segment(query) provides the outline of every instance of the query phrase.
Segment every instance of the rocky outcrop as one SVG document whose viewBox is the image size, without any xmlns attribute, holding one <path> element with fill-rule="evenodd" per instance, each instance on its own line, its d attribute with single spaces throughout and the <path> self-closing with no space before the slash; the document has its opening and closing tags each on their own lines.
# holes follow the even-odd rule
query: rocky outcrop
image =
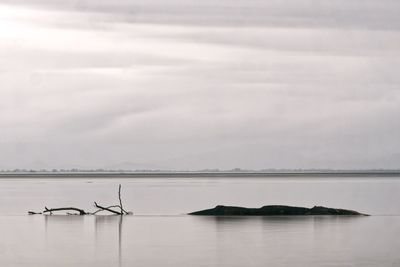
<svg viewBox="0 0 400 267">
<path fill-rule="evenodd" d="M 251 208 L 228 206 L 223 206 L 219 205 L 214 208 L 189 213 L 189 215 L 217 216 L 295 216 L 318 215 L 347 215 L 366 216 L 368 215 L 351 210 L 330 208 L 319 206 L 315 206 L 312 208 L 299 207 L 279 205 L 272 205 L 264 206 L 260 208 Z"/>
</svg>

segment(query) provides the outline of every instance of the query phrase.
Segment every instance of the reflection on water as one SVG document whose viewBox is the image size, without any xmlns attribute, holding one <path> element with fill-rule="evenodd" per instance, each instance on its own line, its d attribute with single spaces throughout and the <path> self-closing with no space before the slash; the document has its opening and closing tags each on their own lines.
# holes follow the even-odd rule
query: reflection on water
<svg viewBox="0 0 400 267">
<path fill-rule="evenodd" d="M 118 266 L 122 266 L 123 229 L 124 217 L 119 215 L 75 216 L 53 215 L 45 215 L 43 216 L 31 216 L 28 218 L 34 218 L 35 223 L 30 225 L 36 227 L 35 231 L 39 231 L 41 220 L 44 226 L 42 238 L 35 237 L 38 242 L 42 239 L 43 243 L 42 245 L 48 252 L 53 254 L 46 257 L 50 260 L 59 256 L 66 257 L 62 253 L 68 253 L 70 256 L 82 259 L 89 258 L 84 261 L 88 261 L 90 256 L 94 256 L 94 262 L 100 262 L 100 266 L 108 266 L 102 262 L 104 258 L 115 266 L 118 262 Z"/>
<path fill-rule="evenodd" d="M 198 220 L 204 221 L 206 223 L 214 224 L 218 229 L 222 229 L 226 228 L 231 229 L 235 227 L 242 227 L 247 224 L 252 224 L 254 227 L 254 223 L 261 224 L 261 226 L 270 230 L 279 229 L 284 229 L 289 230 L 291 226 L 296 228 L 300 225 L 313 225 L 314 227 L 318 227 L 318 225 L 336 224 L 340 223 L 341 224 L 351 223 L 356 220 L 362 220 L 369 217 L 359 216 L 197 216 Z"/>
<path fill-rule="evenodd" d="M 347 217 L 341 216 L 251 217 L 205 217 L 178 215 L 187 212 L 212 207 L 218 204 L 226 204 L 256 207 L 268 204 L 291 204 L 309 206 L 320 204 L 328 206 L 349 208 L 372 214 L 400 214 L 399 198 L 400 180 L 347 180 L 333 179 L 329 180 L 243 179 L 160 179 L 94 180 L 90 184 L 83 180 L 32 181 L 0 181 L 0 266 L 23 267 L 61 267 L 74 266 L 97 267 L 122 266 L 152 266 L 181 267 L 185 266 L 258 267 L 264 266 L 287 267 L 354 266 L 358 267 L 379 266 L 400 266 L 400 238 L 400 216 Z M 115 203 L 115 191 L 109 189 L 120 183 L 124 186 L 124 205 L 138 214 L 173 214 L 173 216 L 59 216 L 25 215 L 27 210 L 36 210 L 45 205 L 55 207 L 67 205 L 81 207 L 88 211 L 93 200 L 100 200 L 105 203 Z"/>
<path fill-rule="evenodd" d="M 394 250 L 388 248 L 387 239 L 380 237 L 374 240 L 365 237 L 365 233 L 370 231 L 376 218 L 348 216 L 278 216 L 274 217 L 262 216 L 249 217 L 229 216 L 209 216 L 197 218 L 203 223 L 214 229 L 216 243 L 215 248 L 218 266 L 222 266 L 227 263 L 227 259 L 234 255 L 235 260 L 231 262 L 232 266 L 262 266 L 261 262 L 269 263 L 273 266 L 366 266 L 370 263 L 380 258 L 379 262 L 385 266 L 385 259 L 381 257 L 386 254 L 392 258 L 399 258 Z M 381 256 L 379 251 L 371 249 L 375 246 L 366 246 L 375 243 L 382 247 L 386 247 L 386 251 Z"/>
<path fill-rule="evenodd" d="M 99 237 L 97 237 L 102 235 L 104 231 L 109 231 L 110 228 L 115 228 L 116 225 L 118 225 L 118 246 L 117 244 L 118 250 L 118 266 L 122 266 L 122 228 L 124 217 L 125 216 L 114 215 L 110 215 L 104 216 L 98 215 L 94 217 L 95 223 L 95 244 L 99 244 Z"/>
<path fill-rule="evenodd" d="M 338 266 L 398 266 L 400 259 L 398 252 L 400 248 L 400 241 L 396 238 L 400 233 L 400 218 L 396 216 L 384 217 L 309 216 L 287 217 L 238 217 L 156 216 L 45 216 L 0 216 L 0 266 L 32 267 L 85 266 L 91 267 L 122 266 L 231 266 L 235 267 L 250 266 L 258 267 L 265 266 L 297 266 L 301 267 Z"/>
</svg>

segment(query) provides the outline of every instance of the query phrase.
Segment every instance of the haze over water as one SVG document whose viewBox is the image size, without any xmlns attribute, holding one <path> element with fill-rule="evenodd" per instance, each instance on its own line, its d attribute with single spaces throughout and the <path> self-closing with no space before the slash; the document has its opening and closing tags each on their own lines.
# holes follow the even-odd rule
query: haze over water
<svg viewBox="0 0 400 267">
<path fill-rule="evenodd" d="M 399 235 L 400 211 L 399 201 L 400 191 L 400 181 L 394 178 L 371 177 L 362 178 L 196 178 L 72 179 L 0 179 L 0 266 L 197 266 L 398 266 L 400 262 L 400 240 L 395 237 Z M 188 212 L 212 207 L 218 204 L 256 207 L 273 204 L 284 204 L 310 207 L 314 205 L 353 209 L 374 215 L 369 217 L 339 217 L 331 216 L 287 217 L 202 217 L 183 215 Z M 107 206 L 118 202 L 117 191 L 121 182 L 124 206 L 136 214 L 132 216 L 61 216 L 26 215 L 28 210 L 40 211 L 45 207 L 77 206 L 90 211 L 94 200 Z"/>
</svg>

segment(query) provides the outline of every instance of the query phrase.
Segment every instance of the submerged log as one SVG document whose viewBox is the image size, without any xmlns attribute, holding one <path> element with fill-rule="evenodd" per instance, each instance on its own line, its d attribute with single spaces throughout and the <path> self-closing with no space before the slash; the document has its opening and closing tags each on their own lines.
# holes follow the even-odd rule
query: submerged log
<svg viewBox="0 0 400 267">
<path fill-rule="evenodd" d="M 38 212 L 28 211 L 28 214 L 31 215 L 42 214 L 42 212 Z"/>
<path fill-rule="evenodd" d="M 43 212 L 43 214 L 45 213 L 49 213 L 51 214 L 56 211 L 75 211 L 79 213 L 79 215 L 84 215 L 88 214 L 88 213 L 81 209 L 73 207 L 56 208 L 48 209 L 46 206 L 45 209 Z"/>
<path fill-rule="evenodd" d="M 317 215 L 347 215 L 368 216 L 367 214 L 363 214 L 356 211 L 351 210 L 330 208 L 319 206 L 315 206 L 312 208 L 299 207 L 279 205 L 274 205 L 264 206 L 260 208 L 250 208 L 230 206 L 224 206 L 220 205 L 213 208 L 189 213 L 189 215 L 217 216 L 294 216 Z"/>
<path fill-rule="evenodd" d="M 119 201 L 119 205 L 114 205 L 105 207 L 103 206 L 98 205 L 97 202 L 94 202 L 94 206 L 98 209 L 94 212 L 87 212 L 82 209 L 74 207 L 50 208 L 52 209 L 45 207 L 45 210 L 42 212 L 38 212 L 28 211 L 29 216 L 30 215 L 43 214 L 48 214 L 52 215 L 54 211 L 55 212 L 60 211 L 66 211 L 67 216 L 68 215 L 94 215 L 102 211 L 107 211 L 114 214 L 121 215 L 128 215 L 133 213 L 125 210 L 124 209 L 122 205 L 121 190 L 121 185 L 119 185 L 118 195 Z M 117 208 L 119 211 L 114 210 L 111 208 Z M 73 211 L 78 213 L 72 213 L 68 211 Z"/>
</svg>

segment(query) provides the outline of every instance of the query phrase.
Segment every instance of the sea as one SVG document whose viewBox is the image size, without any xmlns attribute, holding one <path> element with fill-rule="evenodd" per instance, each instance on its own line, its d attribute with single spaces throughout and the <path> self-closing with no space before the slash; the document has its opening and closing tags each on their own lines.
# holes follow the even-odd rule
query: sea
<svg viewBox="0 0 400 267">
<path fill-rule="evenodd" d="M 16 175 L 0 178 L 0 267 L 53 267 L 76 266 L 96 267 L 125 266 L 153 267 L 157 266 L 178 267 L 207 267 L 216 266 L 243 267 L 288 266 L 293 267 L 400 266 L 400 177 L 387 175 L 279 175 L 235 176 L 226 175 L 220 176 L 206 175 L 196 176 L 171 174 L 165 175 L 120 176 L 116 174 L 111 175 L 49 176 Z M 220 205 L 255 207 L 273 204 L 312 207 L 316 205 L 355 210 L 372 216 L 272 216 L 236 217 L 192 216 L 187 213 Z M 95 211 L 94 201 L 103 206 L 118 205 L 118 188 L 120 184 L 123 207 L 134 214 L 125 216 L 111 215 L 105 212 L 86 216 L 66 215 L 62 212 L 51 215 L 28 215 L 28 211 L 40 212 L 46 208 L 77 207 L 89 212 Z"/>
</svg>

